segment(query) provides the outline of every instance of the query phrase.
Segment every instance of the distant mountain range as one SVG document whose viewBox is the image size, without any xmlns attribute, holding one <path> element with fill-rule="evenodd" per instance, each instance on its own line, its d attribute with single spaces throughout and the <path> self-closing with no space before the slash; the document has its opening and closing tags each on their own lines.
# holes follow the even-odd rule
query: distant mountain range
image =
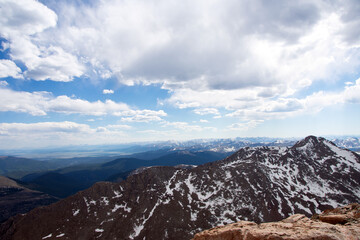
<svg viewBox="0 0 360 240">
<path fill-rule="evenodd" d="M 100 182 L 85 190 L 51 205 L 35 209 L 24 215 L 18 215 L 0 226 L 0 239 L 55 239 L 61 237 L 73 239 L 190 239 L 196 232 L 216 226 L 242 220 L 248 220 L 259 222 L 276 221 L 295 213 L 301 213 L 310 216 L 323 210 L 352 202 L 360 202 L 360 156 L 353 152 L 337 147 L 334 143 L 322 138 L 310 136 L 289 147 L 269 146 L 245 147 L 225 159 L 208 163 L 195 167 L 146 167 L 137 170 L 120 183 Z M 107 166 L 116 166 L 116 162 Z"/>
<path fill-rule="evenodd" d="M 121 149 L 122 151 L 134 153 L 161 150 L 177 150 L 200 151 L 228 152 L 233 152 L 243 147 L 270 146 L 289 147 L 293 145 L 301 139 L 297 138 L 280 138 L 258 137 L 253 138 L 244 138 L 222 139 L 200 139 L 188 141 L 170 141 L 154 143 L 151 143 L 136 145 Z M 343 148 L 349 149 L 355 151 L 360 151 L 360 138 L 352 136 L 344 136 L 342 137 L 328 137 L 331 141 L 335 143 L 338 147 Z M 116 150 L 116 148 L 111 150 Z"/>
<path fill-rule="evenodd" d="M 171 141 L 155 142 L 133 143 L 113 145 L 91 145 L 67 146 L 56 148 L 32 149 L 28 149 L 0 150 L 0 155 L 7 155 L 44 160 L 48 160 L 53 159 L 60 163 L 65 163 L 69 165 L 83 163 L 90 161 L 94 162 L 104 162 L 109 160 L 109 158 L 118 157 L 121 155 L 130 155 L 137 153 L 164 150 L 170 151 L 175 150 L 202 151 L 233 152 L 242 147 L 267 146 L 292 146 L 300 138 L 279 138 L 257 137 L 255 138 L 244 138 L 222 139 L 201 139 L 186 141 Z M 360 140 L 359 136 L 328 136 L 327 139 L 329 139 L 340 147 L 356 151 L 360 151 Z"/>
<path fill-rule="evenodd" d="M 336 145 L 340 147 L 349 149 L 351 150 L 360 152 L 360 138 L 354 137 L 347 137 L 345 138 L 335 138 L 331 140 L 336 144 Z"/>
</svg>

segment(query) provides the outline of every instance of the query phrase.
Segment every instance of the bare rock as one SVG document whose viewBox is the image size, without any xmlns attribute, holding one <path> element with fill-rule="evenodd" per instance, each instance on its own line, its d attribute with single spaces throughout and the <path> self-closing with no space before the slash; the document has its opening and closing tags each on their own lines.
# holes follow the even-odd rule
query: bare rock
<svg viewBox="0 0 360 240">
<path fill-rule="evenodd" d="M 333 209 L 326 210 L 321 214 L 319 216 L 319 220 L 321 221 L 330 223 L 335 224 L 345 224 L 349 222 L 351 222 L 358 223 L 360 218 L 360 204 L 354 203 L 345 206 Z"/>
<path fill-rule="evenodd" d="M 345 215 L 326 215 L 324 216 L 319 216 L 320 221 L 325 222 L 332 224 L 345 224 L 347 221 L 347 219 Z"/>
<path fill-rule="evenodd" d="M 310 219 L 301 214 L 295 214 L 281 221 L 258 224 L 254 223 L 254 222 L 242 221 L 224 226 L 216 227 L 196 234 L 193 240 L 262 240 L 262 239 L 277 240 L 340 240 L 344 239 L 349 240 L 360 240 L 360 204 L 351 204 L 343 207 L 325 211 L 319 215 Z"/>
</svg>

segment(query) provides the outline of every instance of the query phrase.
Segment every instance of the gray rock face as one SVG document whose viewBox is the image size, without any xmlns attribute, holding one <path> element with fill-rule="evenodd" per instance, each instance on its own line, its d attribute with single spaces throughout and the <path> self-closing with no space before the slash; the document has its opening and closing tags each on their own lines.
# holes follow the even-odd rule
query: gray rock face
<svg viewBox="0 0 360 240">
<path fill-rule="evenodd" d="M 18 216 L 0 226 L 0 235 L 2 239 L 61 239 L 190 239 L 198 232 L 218 225 L 236 222 L 242 220 L 261 222 L 277 221 L 296 213 L 310 216 L 324 210 L 353 202 L 360 202 L 360 156 L 350 151 L 341 149 L 325 139 L 310 136 L 290 147 L 263 147 L 243 148 L 228 158 L 189 169 L 173 167 L 150 167 L 130 176 L 127 180 L 120 183 L 98 183 L 88 189 L 52 205 L 36 209 L 23 216 Z"/>
</svg>

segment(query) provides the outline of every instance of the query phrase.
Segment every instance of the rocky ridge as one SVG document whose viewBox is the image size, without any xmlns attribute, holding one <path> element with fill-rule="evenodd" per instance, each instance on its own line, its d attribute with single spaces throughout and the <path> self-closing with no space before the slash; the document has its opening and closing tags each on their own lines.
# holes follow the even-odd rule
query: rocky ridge
<svg viewBox="0 0 360 240">
<path fill-rule="evenodd" d="M 301 214 L 295 214 L 279 222 L 274 222 L 257 224 L 253 222 L 246 221 L 242 221 L 224 226 L 217 227 L 196 234 L 193 240 L 235 240 L 266 239 L 289 240 L 333 240 L 337 239 L 358 240 L 360 239 L 360 205 L 356 203 L 342 207 L 325 211 L 319 215 L 315 215 L 310 219 Z"/>
<path fill-rule="evenodd" d="M 27 214 L 13 218 L 0 226 L 0 239 L 87 239 L 190 239 L 198 232 L 209 228 L 242 220 L 253 221 L 257 223 L 281 220 L 295 213 L 299 213 L 309 217 L 324 210 L 355 202 L 360 202 L 360 157 L 355 153 L 338 147 L 326 139 L 310 136 L 289 147 L 244 147 L 228 158 L 189 169 L 181 167 L 150 167 L 131 175 L 128 179 L 119 183 L 100 182 L 90 188 L 49 206 L 35 209 Z"/>
</svg>

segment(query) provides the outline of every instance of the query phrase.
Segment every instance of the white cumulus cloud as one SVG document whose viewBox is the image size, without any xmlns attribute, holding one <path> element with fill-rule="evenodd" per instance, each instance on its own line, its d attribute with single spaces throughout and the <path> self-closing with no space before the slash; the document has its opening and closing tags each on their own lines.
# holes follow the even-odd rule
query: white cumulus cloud
<svg viewBox="0 0 360 240">
<path fill-rule="evenodd" d="M 8 86 L 8 82 L 6 81 L 0 81 L 0 87 L 4 87 Z"/>
<path fill-rule="evenodd" d="M 326 1 L 311 1 L 291 2 L 282 0 L 275 3 L 261 0 L 250 1 L 246 0 L 236 1 L 184 1 L 177 3 L 167 1 L 154 3 L 153 1 L 117 1 L 112 0 L 89 5 L 63 4 L 56 9 L 61 27 L 52 29 L 41 37 L 85 57 L 92 67 L 98 69 L 106 68 L 122 83 L 128 85 L 143 83 L 162 83 L 164 87 L 172 90 L 184 88 L 202 90 L 223 89 L 227 90 L 254 87 L 264 87 L 268 95 L 289 94 L 324 78 L 336 76 L 346 69 L 352 68 L 360 63 L 354 54 L 354 45 L 347 41 L 350 31 L 342 31 L 347 25 L 358 21 L 350 21 L 343 16 L 357 5 L 356 1 L 334 1 L 330 3 Z M 55 32 L 58 38 L 50 38 Z"/>
<path fill-rule="evenodd" d="M 21 74 L 22 74 L 22 72 L 20 68 L 16 66 L 16 65 L 13 61 L 4 59 L 0 59 L 0 78 L 12 77 L 15 78 L 23 78 Z"/>
<path fill-rule="evenodd" d="M 83 74 L 84 68 L 75 55 L 65 51 L 61 46 L 55 46 L 50 42 L 40 40 L 40 34 L 50 28 L 56 27 L 58 16 L 50 9 L 38 1 L 32 0 L 22 0 L 16 1 L 0 0 L 0 15 L 2 16 L 0 20 L 1 36 L 9 41 L 7 46 L 10 50 L 10 56 L 13 60 L 17 60 L 23 62 L 27 69 L 24 73 L 26 77 L 35 80 L 70 81 L 75 77 L 79 77 Z"/>
<path fill-rule="evenodd" d="M 201 115 L 206 115 L 210 114 L 214 115 L 218 115 L 220 114 L 218 109 L 214 108 L 196 108 L 198 109 L 194 109 L 194 113 Z"/>
<path fill-rule="evenodd" d="M 92 102 L 81 99 L 73 98 L 63 95 L 55 97 L 50 92 L 33 92 L 15 91 L 5 88 L 0 88 L 0 95 L 2 96 L 2 100 L 0 103 L 0 111 L 8 111 L 28 113 L 35 116 L 47 115 L 48 112 L 54 112 L 68 114 L 77 114 L 97 116 L 108 115 L 119 116 L 132 121 L 138 121 L 142 122 L 146 121 L 160 121 L 167 114 L 162 110 L 157 111 L 144 109 L 145 110 L 135 110 L 130 108 L 127 104 L 110 100 L 102 101 L 96 101 Z"/>
<path fill-rule="evenodd" d="M 115 92 L 113 90 L 109 89 L 104 89 L 103 92 L 103 94 L 112 94 Z"/>
<path fill-rule="evenodd" d="M 147 122 L 158 121 L 162 121 L 162 117 L 164 117 L 168 115 L 162 110 L 157 111 L 151 110 L 129 110 L 131 111 L 126 111 L 115 113 L 116 116 L 122 116 L 121 120 L 125 122 Z"/>
<path fill-rule="evenodd" d="M 26 147 L 41 148 L 52 146 L 63 146 L 85 144 L 98 144 L 111 143 L 111 144 L 124 142 L 124 139 L 131 141 L 132 137 L 128 136 L 126 132 L 120 130 L 119 128 L 123 128 L 124 131 L 130 128 L 123 127 L 115 127 L 109 126 L 93 128 L 88 125 L 69 121 L 62 122 L 46 122 L 24 123 L 0 123 L 0 143 L 2 148 L 13 149 Z"/>
</svg>

